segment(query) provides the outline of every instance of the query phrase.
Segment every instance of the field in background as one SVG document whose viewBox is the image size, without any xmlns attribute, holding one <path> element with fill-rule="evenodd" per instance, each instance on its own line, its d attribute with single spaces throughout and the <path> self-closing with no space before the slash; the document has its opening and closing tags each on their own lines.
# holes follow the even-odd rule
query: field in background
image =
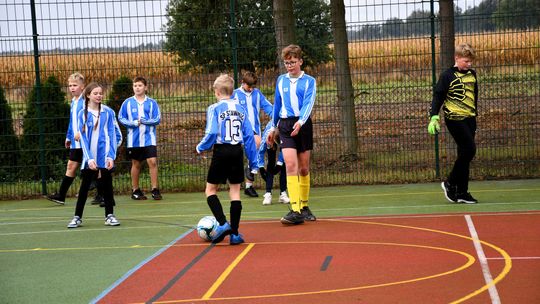
<svg viewBox="0 0 540 304">
<path fill-rule="evenodd" d="M 150 94 L 157 98 L 184 95 L 193 96 L 209 90 L 215 75 L 206 75 L 202 72 L 180 72 L 172 56 L 163 52 L 145 51 L 134 53 L 110 53 L 104 51 L 92 53 L 70 54 L 43 53 L 40 58 L 42 79 L 52 74 L 63 80 L 75 71 L 82 71 L 89 81 L 96 81 L 106 84 L 110 84 L 121 75 L 132 77 L 143 75 L 148 78 L 152 86 Z M 421 79 L 429 81 L 431 77 L 431 42 L 429 37 L 417 37 L 415 38 L 368 41 L 351 41 L 349 45 L 350 61 L 353 77 L 358 82 L 378 82 Z M 540 44 L 538 32 L 506 32 L 504 33 L 487 33 L 456 36 L 456 42 L 465 41 L 470 42 L 479 51 L 475 66 L 482 66 L 486 73 L 523 73 L 523 66 L 529 66 L 538 73 L 540 61 Z M 8 101 L 15 102 L 23 99 L 35 82 L 34 61 L 32 54 L 25 55 L 0 55 L 0 85 L 6 89 Z M 311 70 L 310 73 L 319 77 L 318 82 L 319 86 L 334 85 L 333 64 L 326 64 Z M 260 86 L 272 89 L 277 71 L 258 71 L 261 79 Z"/>
</svg>

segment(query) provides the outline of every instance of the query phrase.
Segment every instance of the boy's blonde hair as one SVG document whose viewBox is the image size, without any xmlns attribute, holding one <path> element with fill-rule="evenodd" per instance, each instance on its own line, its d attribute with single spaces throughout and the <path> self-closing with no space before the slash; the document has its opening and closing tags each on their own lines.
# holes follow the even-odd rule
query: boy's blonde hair
<svg viewBox="0 0 540 304">
<path fill-rule="evenodd" d="M 79 72 L 75 72 L 68 77 L 68 81 L 78 81 L 79 83 L 84 85 L 85 84 L 85 80 L 84 76 L 80 73 Z"/>
<path fill-rule="evenodd" d="M 218 76 L 214 82 L 213 87 L 217 92 L 224 96 L 232 96 L 234 88 L 234 79 L 228 75 L 226 74 L 220 74 L 222 75 Z"/>
<path fill-rule="evenodd" d="M 291 44 L 284 48 L 283 48 L 281 56 L 282 56 L 282 59 L 287 60 L 293 57 L 298 59 L 302 59 L 302 51 L 301 47 L 297 45 Z"/>
<path fill-rule="evenodd" d="M 475 59 L 476 55 L 474 48 L 469 44 L 467 43 L 462 43 L 457 46 L 456 46 L 454 55 L 458 57 L 465 57 L 471 59 Z"/>
</svg>

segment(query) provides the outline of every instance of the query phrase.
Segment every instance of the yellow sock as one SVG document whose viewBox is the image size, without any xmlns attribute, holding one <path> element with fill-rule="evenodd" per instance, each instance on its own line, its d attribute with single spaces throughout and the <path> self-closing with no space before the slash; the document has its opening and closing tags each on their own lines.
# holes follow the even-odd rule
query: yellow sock
<svg viewBox="0 0 540 304">
<path fill-rule="evenodd" d="M 302 208 L 308 206 L 309 195 L 310 189 L 310 176 L 308 172 L 308 175 L 304 176 L 299 176 L 299 188 L 300 194 L 299 192 L 300 208 Z"/>
<path fill-rule="evenodd" d="M 292 210 L 296 212 L 300 212 L 300 188 L 298 176 L 294 175 L 295 176 L 287 176 L 287 188 L 290 200 L 290 205 Z"/>
</svg>

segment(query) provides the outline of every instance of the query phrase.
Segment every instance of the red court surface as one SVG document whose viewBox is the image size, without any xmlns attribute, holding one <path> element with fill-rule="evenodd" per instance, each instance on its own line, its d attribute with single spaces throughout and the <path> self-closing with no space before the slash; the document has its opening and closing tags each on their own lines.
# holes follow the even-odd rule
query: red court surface
<svg viewBox="0 0 540 304">
<path fill-rule="evenodd" d="M 230 247 L 227 239 L 215 247 L 199 239 L 195 232 L 190 233 L 114 285 L 100 296 L 97 303 L 499 303 L 540 303 L 540 289 L 537 285 L 540 281 L 540 212 L 508 213 L 432 215 L 324 219 L 291 227 L 282 226 L 278 221 L 242 222 L 240 229 L 247 243 Z"/>
</svg>

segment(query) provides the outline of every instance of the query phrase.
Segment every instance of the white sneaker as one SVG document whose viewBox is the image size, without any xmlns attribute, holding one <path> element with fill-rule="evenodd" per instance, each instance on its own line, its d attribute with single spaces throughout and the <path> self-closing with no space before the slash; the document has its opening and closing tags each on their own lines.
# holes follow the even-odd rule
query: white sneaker
<svg viewBox="0 0 540 304">
<path fill-rule="evenodd" d="M 285 192 L 281 192 L 279 198 L 279 202 L 285 204 L 289 204 L 290 202 L 290 200 L 286 192 L 284 191 Z"/>
<path fill-rule="evenodd" d="M 113 214 L 108 214 L 105 221 L 105 225 L 110 226 L 116 226 L 120 225 L 120 223 Z"/>
<path fill-rule="evenodd" d="M 76 228 L 80 226 L 82 226 L 82 219 L 78 216 L 74 216 L 72 220 L 71 220 L 67 226 L 67 228 Z"/>
<path fill-rule="evenodd" d="M 264 195 L 264 199 L 263 200 L 262 205 L 271 205 L 272 199 L 272 194 L 268 192 L 267 191 Z"/>
</svg>

